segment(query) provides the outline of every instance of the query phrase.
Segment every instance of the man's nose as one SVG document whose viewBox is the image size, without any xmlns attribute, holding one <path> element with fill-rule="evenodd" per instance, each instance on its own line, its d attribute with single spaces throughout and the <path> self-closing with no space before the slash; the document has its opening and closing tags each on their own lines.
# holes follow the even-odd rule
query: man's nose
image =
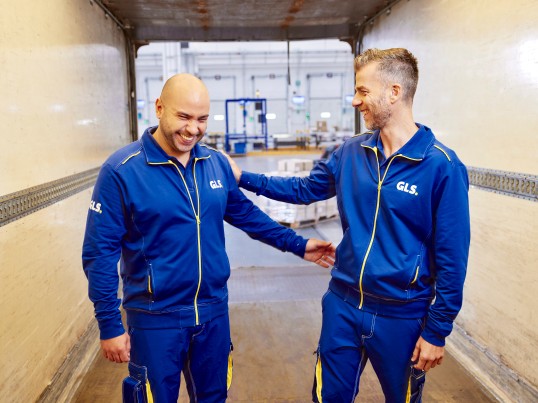
<svg viewBox="0 0 538 403">
<path fill-rule="evenodd" d="M 359 107 L 361 105 L 362 101 L 358 95 L 357 94 L 353 97 L 352 102 L 352 106 L 355 108 Z"/>
<path fill-rule="evenodd" d="M 197 122 L 193 120 L 189 120 L 186 128 L 189 133 L 193 135 L 199 134 L 198 133 L 199 131 Z"/>
</svg>

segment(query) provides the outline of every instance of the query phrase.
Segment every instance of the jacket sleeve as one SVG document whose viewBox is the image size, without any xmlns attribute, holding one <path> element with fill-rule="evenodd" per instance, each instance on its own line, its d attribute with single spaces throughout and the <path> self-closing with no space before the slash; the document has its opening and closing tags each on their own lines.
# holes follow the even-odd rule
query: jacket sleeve
<svg viewBox="0 0 538 403">
<path fill-rule="evenodd" d="M 122 301 L 118 298 L 119 279 L 117 266 L 121 253 L 121 241 L 126 232 L 124 221 L 123 199 L 119 184 L 114 171 L 109 165 L 104 165 L 100 172 L 93 192 L 91 205 L 88 213 L 82 253 L 83 268 L 89 282 L 89 298 L 94 303 L 95 315 L 99 325 L 101 339 L 109 339 L 125 333 L 119 308 Z"/>
<path fill-rule="evenodd" d="M 268 177 L 262 174 L 257 174 L 244 171 L 239 182 L 240 187 L 271 199 L 294 204 L 309 204 L 318 201 L 328 199 L 336 195 L 334 172 L 339 153 L 335 152 L 327 163 L 323 161 L 316 164 L 307 177 L 280 177 L 274 176 Z"/>
<path fill-rule="evenodd" d="M 226 161 L 229 186 L 227 204 L 224 218 L 226 222 L 244 231 L 252 238 L 260 241 L 276 248 L 282 251 L 288 251 L 302 258 L 305 252 L 307 241 L 306 239 L 298 235 L 294 231 L 279 224 L 273 220 L 244 195 L 238 187 L 232 173 L 231 169 Z"/>
<path fill-rule="evenodd" d="M 463 296 L 463 286 L 466 274 L 470 240 L 470 225 L 468 191 L 469 186 L 466 168 L 457 161 L 452 165 L 449 173 L 443 178 L 434 194 L 436 205 L 434 219 L 433 259 L 436 272 L 435 301 L 430 307 L 422 337 L 430 343 L 439 346 L 444 346 L 446 337 L 452 332 L 453 322 L 461 308 Z"/>
</svg>

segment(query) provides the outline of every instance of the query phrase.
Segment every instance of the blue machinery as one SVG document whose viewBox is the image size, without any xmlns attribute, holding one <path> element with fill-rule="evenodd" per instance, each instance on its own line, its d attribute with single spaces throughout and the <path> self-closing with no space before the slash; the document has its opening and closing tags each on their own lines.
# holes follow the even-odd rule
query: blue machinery
<svg viewBox="0 0 538 403">
<path fill-rule="evenodd" d="M 264 139 L 264 146 L 266 150 L 268 147 L 268 137 L 266 116 L 267 108 L 267 100 L 264 98 L 241 98 L 237 99 L 226 99 L 225 104 L 226 134 L 225 135 L 225 151 L 230 153 L 231 149 L 230 141 L 235 139 L 234 146 L 234 154 L 246 154 L 246 147 L 249 139 Z M 229 122 L 229 103 L 238 103 L 242 111 L 242 133 L 230 133 Z M 254 103 L 254 115 L 258 115 L 257 123 L 261 124 L 261 134 L 247 134 L 247 122 L 248 112 L 247 105 L 250 103 Z M 256 127 L 256 120 L 252 120 L 254 123 L 254 127 Z M 259 114 L 255 113 L 259 111 Z"/>
</svg>

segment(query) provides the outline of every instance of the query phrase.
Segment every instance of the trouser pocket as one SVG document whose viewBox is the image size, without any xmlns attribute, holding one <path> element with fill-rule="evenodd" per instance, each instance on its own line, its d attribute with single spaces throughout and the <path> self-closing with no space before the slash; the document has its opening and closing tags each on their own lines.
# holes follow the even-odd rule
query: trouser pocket
<svg viewBox="0 0 538 403">
<path fill-rule="evenodd" d="M 409 398 L 407 401 L 411 403 L 420 403 L 422 398 L 423 390 L 426 376 L 426 372 L 422 371 L 422 370 L 411 367 L 411 371 L 409 383 Z"/>
<path fill-rule="evenodd" d="M 322 379 L 321 374 L 322 376 L 321 358 L 320 353 L 320 349 L 319 344 L 317 350 L 313 353 L 317 356 L 315 368 L 313 385 L 312 392 L 312 401 L 316 403 L 320 403 L 322 400 L 321 393 Z"/>
<path fill-rule="evenodd" d="M 152 402 L 153 400 L 147 376 L 147 368 L 143 366 L 140 366 L 130 362 L 128 366 L 129 368 L 129 376 L 124 379 L 122 385 L 122 393 L 123 403 L 145 403 Z"/>
</svg>

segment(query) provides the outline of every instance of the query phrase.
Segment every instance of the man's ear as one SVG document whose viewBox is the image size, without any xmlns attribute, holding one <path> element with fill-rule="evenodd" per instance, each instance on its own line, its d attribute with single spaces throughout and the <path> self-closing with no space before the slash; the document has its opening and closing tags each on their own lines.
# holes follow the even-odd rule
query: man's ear
<svg viewBox="0 0 538 403">
<path fill-rule="evenodd" d="M 390 100 L 392 104 L 402 97 L 402 89 L 400 84 L 396 83 L 395 83 L 391 85 L 391 89 Z"/>
<path fill-rule="evenodd" d="M 157 98 L 155 102 L 155 108 L 156 116 L 159 120 L 163 112 L 163 108 L 162 101 L 159 99 L 161 98 Z"/>
</svg>

